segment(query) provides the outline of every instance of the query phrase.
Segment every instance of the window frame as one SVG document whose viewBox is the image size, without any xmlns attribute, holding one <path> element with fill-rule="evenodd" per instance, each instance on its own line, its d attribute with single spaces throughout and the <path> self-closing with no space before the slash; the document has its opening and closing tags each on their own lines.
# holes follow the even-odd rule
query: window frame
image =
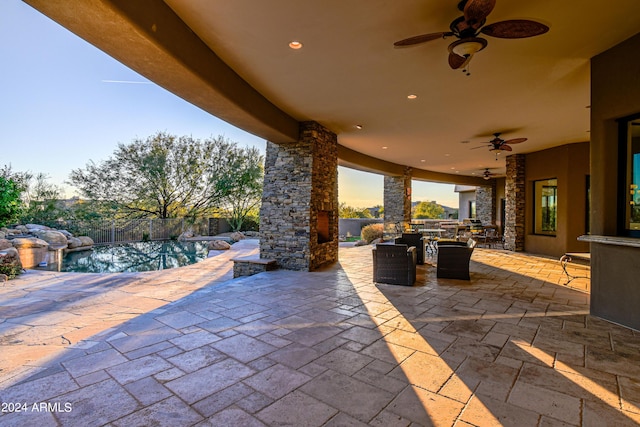
<svg viewBox="0 0 640 427">
<path fill-rule="evenodd" d="M 558 181 L 557 177 L 556 177 L 532 181 L 533 187 L 533 234 L 543 236 L 556 237 L 558 230 Z M 542 202 L 544 196 L 540 192 L 546 188 L 554 188 L 552 197 L 553 199 L 555 212 L 553 222 L 554 228 L 551 230 L 544 230 L 543 227 L 544 222 L 541 218 L 544 216 L 543 209 L 544 207 Z M 550 184 L 551 182 L 555 182 L 555 185 L 543 185 L 546 183 Z M 538 189 L 539 183 L 540 185 L 540 189 Z"/>
<path fill-rule="evenodd" d="M 630 226 L 631 222 L 630 203 L 629 197 L 631 189 L 630 187 L 632 179 L 631 175 L 633 168 L 630 156 L 633 150 L 633 143 L 629 137 L 629 131 L 632 121 L 640 125 L 640 113 L 618 119 L 618 136 L 619 140 L 618 153 L 618 219 L 617 223 L 618 235 L 640 238 L 640 221 L 637 222 L 637 229 Z M 632 154 L 638 156 L 634 159 L 640 164 L 640 145 L 638 151 Z M 636 191 L 636 195 L 640 195 L 640 185 Z M 640 174 L 640 167 L 637 168 Z"/>
</svg>

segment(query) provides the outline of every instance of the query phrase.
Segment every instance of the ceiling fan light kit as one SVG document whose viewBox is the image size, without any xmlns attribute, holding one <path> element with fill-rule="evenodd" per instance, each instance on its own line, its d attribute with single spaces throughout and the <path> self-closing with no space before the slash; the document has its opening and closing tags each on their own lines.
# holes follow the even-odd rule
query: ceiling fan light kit
<svg viewBox="0 0 640 427">
<path fill-rule="evenodd" d="M 453 69 L 461 69 L 465 74 L 469 76 L 468 66 L 473 55 L 486 47 L 488 42 L 484 39 L 477 36 L 481 33 L 493 37 L 507 39 L 514 39 L 531 37 L 543 34 L 549 30 L 548 26 L 535 21 L 518 19 L 501 21 L 484 26 L 487 17 L 495 6 L 496 0 L 463 0 L 458 3 L 458 8 L 464 14 L 452 21 L 448 32 L 431 33 L 415 36 L 395 42 L 394 47 L 407 47 L 442 38 L 453 36 L 459 39 L 449 45 L 449 66 Z"/>
</svg>

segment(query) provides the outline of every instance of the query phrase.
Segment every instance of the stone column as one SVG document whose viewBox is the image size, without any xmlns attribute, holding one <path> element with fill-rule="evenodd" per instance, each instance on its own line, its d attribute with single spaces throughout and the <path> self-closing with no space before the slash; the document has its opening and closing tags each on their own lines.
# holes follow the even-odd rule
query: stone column
<svg viewBox="0 0 640 427">
<path fill-rule="evenodd" d="M 384 233 L 385 237 L 392 237 L 397 235 L 409 228 L 409 224 L 411 220 L 411 184 L 412 168 L 405 167 L 403 176 L 384 176 Z"/>
<path fill-rule="evenodd" d="M 496 191 L 495 180 L 493 179 L 489 181 L 490 185 L 476 187 L 475 195 L 476 197 L 476 218 L 481 221 L 485 225 L 491 225 L 496 223 Z"/>
<path fill-rule="evenodd" d="M 295 270 L 311 271 L 323 264 L 338 261 L 338 196 L 337 173 L 337 136 L 315 122 L 301 122 L 299 139 L 296 143 L 284 144 L 267 143 L 263 193 L 260 214 L 260 257 L 275 259 L 280 268 Z"/>
<path fill-rule="evenodd" d="M 525 229 L 525 161 L 526 157 L 523 153 L 507 156 L 506 161 L 506 176 L 505 191 L 506 201 L 505 224 L 505 249 L 513 251 L 524 251 Z"/>
</svg>

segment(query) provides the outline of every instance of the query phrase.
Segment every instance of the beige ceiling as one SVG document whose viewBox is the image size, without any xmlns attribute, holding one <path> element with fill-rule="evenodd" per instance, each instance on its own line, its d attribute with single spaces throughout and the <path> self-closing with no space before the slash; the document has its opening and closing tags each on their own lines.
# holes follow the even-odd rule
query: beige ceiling
<svg viewBox="0 0 640 427">
<path fill-rule="evenodd" d="M 640 0 L 498 0 L 486 23 L 510 19 L 534 19 L 551 27 L 547 34 L 527 39 L 507 40 L 487 37 L 488 47 L 475 55 L 471 63 L 471 76 L 450 69 L 447 62 L 447 45 L 455 39 L 437 40 L 409 48 L 395 49 L 392 42 L 423 33 L 448 31 L 449 23 L 460 14 L 455 0 L 164 0 L 183 22 L 220 58 L 261 95 L 295 120 L 315 120 L 338 134 L 338 143 L 355 151 L 401 165 L 440 172 L 464 175 L 480 174 L 487 166 L 504 173 L 504 161 L 481 144 L 502 130 L 504 139 L 526 137 L 529 141 L 514 146 L 514 153 L 525 153 L 564 144 L 589 140 L 589 59 L 640 31 Z M 114 0 L 88 0 L 84 2 L 63 2 L 54 7 L 46 0 L 25 0 L 120 60 L 147 75 L 177 93 L 184 89 L 168 80 L 180 70 L 175 60 L 162 76 L 149 66 L 169 49 L 154 50 L 155 54 L 144 56 L 146 43 L 136 44 L 134 35 L 119 35 L 129 28 L 125 25 L 109 27 L 115 10 L 120 9 L 130 14 L 135 6 Z M 163 37 L 152 13 L 138 12 L 138 22 L 149 18 L 146 39 Z M 207 103 L 188 91 L 189 83 L 180 95 L 200 106 Z M 299 50 L 289 49 L 288 42 L 298 39 L 305 46 Z M 205 109 L 223 111 L 223 104 Z M 419 96 L 414 101 L 406 98 L 410 93 Z M 172 44 L 170 38 L 159 43 Z M 131 46 L 122 43 L 130 38 Z"/>
<path fill-rule="evenodd" d="M 498 0 L 486 23 L 519 18 L 537 20 L 551 27 L 547 34 L 527 39 L 509 40 L 487 37 L 489 45 L 472 59 L 470 76 L 450 69 L 447 63 L 447 45 L 455 39 L 437 40 L 409 48 L 393 49 L 393 42 L 415 35 L 448 30 L 449 23 L 460 14 L 455 0 L 325 0 L 311 1 L 289 0 L 164 0 L 187 25 L 234 70 L 273 103 L 298 120 L 315 120 L 337 133 L 340 144 L 362 153 L 404 165 L 436 171 L 469 175 L 486 167 L 504 168 L 504 160 L 497 161 L 488 148 L 475 149 L 495 132 L 504 131 L 504 138 L 527 137 L 529 141 L 514 147 L 514 153 L 524 153 L 564 144 L 589 140 L 589 58 L 640 32 L 640 0 L 616 0 L 605 2 L 598 0 Z M 291 40 L 300 40 L 305 47 L 295 52 L 287 46 Z M 418 95 L 416 100 L 407 100 L 409 94 Z"/>
</svg>

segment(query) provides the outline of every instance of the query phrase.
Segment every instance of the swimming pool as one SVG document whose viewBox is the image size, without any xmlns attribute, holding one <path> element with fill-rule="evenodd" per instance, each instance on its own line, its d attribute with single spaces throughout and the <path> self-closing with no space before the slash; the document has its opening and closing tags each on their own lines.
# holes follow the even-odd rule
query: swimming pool
<svg viewBox="0 0 640 427">
<path fill-rule="evenodd" d="M 69 272 L 102 273 L 155 271 L 185 266 L 198 262 L 206 258 L 208 253 L 208 242 L 149 241 L 112 245 L 94 246 L 93 250 L 67 253 L 62 259 L 60 263 L 52 263 L 37 269 L 54 271 Z"/>
</svg>

